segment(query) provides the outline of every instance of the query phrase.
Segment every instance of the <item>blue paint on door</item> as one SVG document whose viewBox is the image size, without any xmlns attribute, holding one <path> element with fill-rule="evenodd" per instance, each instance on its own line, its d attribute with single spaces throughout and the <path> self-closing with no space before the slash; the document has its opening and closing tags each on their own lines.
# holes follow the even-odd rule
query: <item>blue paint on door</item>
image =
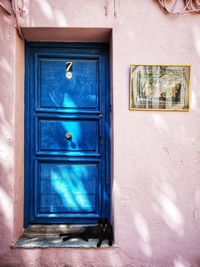
<svg viewBox="0 0 200 267">
<path fill-rule="evenodd" d="M 32 223 L 96 223 L 99 217 L 110 217 L 110 109 L 108 45 L 102 44 L 32 43 L 26 42 L 26 74 L 25 107 L 25 226 Z M 66 62 L 72 62 L 72 76 L 69 80 L 66 76 Z"/>
</svg>

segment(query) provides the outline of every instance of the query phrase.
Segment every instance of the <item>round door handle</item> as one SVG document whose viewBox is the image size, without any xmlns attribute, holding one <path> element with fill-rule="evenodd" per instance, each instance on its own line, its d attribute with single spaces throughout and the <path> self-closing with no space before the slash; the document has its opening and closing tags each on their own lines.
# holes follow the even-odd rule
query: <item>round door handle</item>
<svg viewBox="0 0 200 267">
<path fill-rule="evenodd" d="M 67 140 L 71 140 L 72 138 L 72 134 L 69 132 L 68 131 L 65 135 L 65 136 Z"/>
</svg>

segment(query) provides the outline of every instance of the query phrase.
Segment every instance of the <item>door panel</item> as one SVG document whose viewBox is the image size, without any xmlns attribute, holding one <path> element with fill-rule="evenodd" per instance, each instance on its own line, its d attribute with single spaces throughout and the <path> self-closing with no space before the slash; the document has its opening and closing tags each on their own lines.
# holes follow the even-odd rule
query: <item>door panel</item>
<svg viewBox="0 0 200 267">
<path fill-rule="evenodd" d="M 85 153 L 95 155 L 99 155 L 99 138 L 98 140 L 99 132 L 99 119 L 94 120 L 84 119 L 54 119 L 54 120 L 46 118 L 47 119 L 40 119 L 38 122 L 38 142 L 37 140 L 38 146 L 37 150 L 40 154 L 40 152 L 45 152 L 52 153 L 56 152 L 60 154 L 67 153 L 71 155 L 81 155 L 85 156 Z M 72 135 L 72 138 L 69 140 L 67 140 L 66 135 L 67 133 Z"/>
<path fill-rule="evenodd" d="M 69 212 L 67 213 L 77 212 L 86 213 L 84 212 L 97 213 L 98 211 L 98 199 L 102 196 L 99 196 L 99 163 L 53 163 L 40 163 L 38 167 L 38 184 L 36 187 L 37 192 L 35 194 L 39 200 L 39 211 L 36 211 L 36 214 L 44 212 L 52 213 L 53 212 L 57 214 L 53 214 L 58 217 L 60 212 Z"/>
<path fill-rule="evenodd" d="M 99 67 L 99 59 L 73 59 L 68 57 L 58 59 L 56 58 L 39 59 L 39 67 L 40 69 L 39 74 L 41 78 L 38 81 L 40 90 L 40 94 L 38 96 L 38 107 L 45 108 L 50 108 L 83 109 L 98 109 L 99 74 L 98 66 Z M 72 62 L 73 71 L 72 72 L 72 78 L 67 80 L 65 76 L 66 72 L 66 61 Z"/>
<path fill-rule="evenodd" d="M 57 44 L 51 43 L 26 43 L 26 80 L 25 103 L 25 226 L 31 223 L 96 223 L 99 217 L 109 217 L 110 208 L 110 139 L 109 135 L 110 115 L 109 80 L 108 47 L 103 44 L 73 44 L 61 43 Z M 68 62 L 72 62 L 71 76 L 66 76 L 66 68 Z"/>
</svg>

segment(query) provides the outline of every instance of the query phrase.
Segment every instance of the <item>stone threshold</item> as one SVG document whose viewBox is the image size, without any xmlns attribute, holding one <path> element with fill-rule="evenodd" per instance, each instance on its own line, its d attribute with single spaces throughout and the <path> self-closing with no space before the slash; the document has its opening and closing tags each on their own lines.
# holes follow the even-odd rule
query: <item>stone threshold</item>
<svg viewBox="0 0 200 267">
<path fill-rule="evenodd" d="M 83 240 L 79 239 L 73 239 L 66 241 L 63 242 L 63 237 L 58 236 L 61 233 L 66 233 L 77 232 L 81 229 L 80 228 L 85 226 L 87 225 L 42 225 L 39 224 L 35 225 L 31 225 L 26 229 L 25 230 L 23 234 L 20 238 L 15 244 L 10 247 L 15 248 L 23 248 L 27 249 L 38 248 L 97 248 L 96 245 L 98 241 L 97 239 L 91 239 L 87 242 Z M 109 248 L 107 239 L 102 242 L 101 248 Z"/>
</svg>

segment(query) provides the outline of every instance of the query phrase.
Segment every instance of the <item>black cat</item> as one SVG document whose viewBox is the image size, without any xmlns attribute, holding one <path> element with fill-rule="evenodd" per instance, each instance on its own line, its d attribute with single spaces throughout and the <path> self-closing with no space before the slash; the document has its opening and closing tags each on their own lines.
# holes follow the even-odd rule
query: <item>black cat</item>
<svg viewBox="0 0 200 267">
<path fill-rule="evenodd" d="M 108 241 L 109 246 L 112 246 L 113 242 L 113 232 L 111 224 L 109 223 L 107 218 L 103 219 L 99 219 L 98 221 L 98 225 L 94 226 L 90 226 L 81 228 L 79 232 L 72 233 L 60 234 L 60 236 L 65 236 L 62 241 L 66 241 L 70 239 L 77 238 L 83 239 L 84 241 L 88 241 L 88 239 L 92 239 L 97 238 L 98 240 L 97 247 L 100 247 L 102 243 L 103 240 L 107 239 Z"/>
</svg>

